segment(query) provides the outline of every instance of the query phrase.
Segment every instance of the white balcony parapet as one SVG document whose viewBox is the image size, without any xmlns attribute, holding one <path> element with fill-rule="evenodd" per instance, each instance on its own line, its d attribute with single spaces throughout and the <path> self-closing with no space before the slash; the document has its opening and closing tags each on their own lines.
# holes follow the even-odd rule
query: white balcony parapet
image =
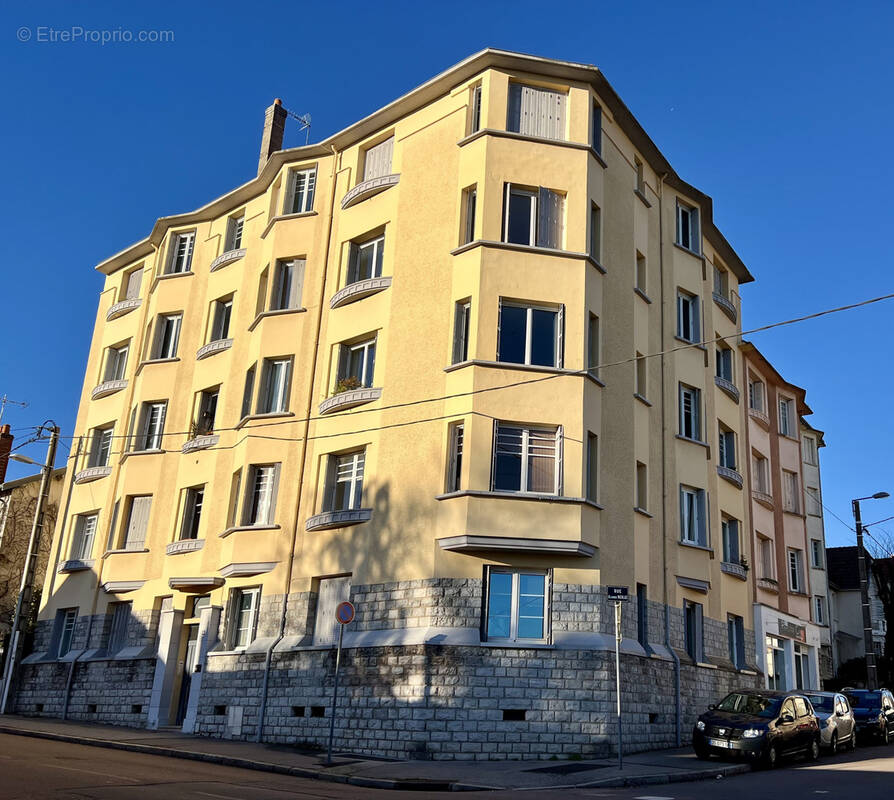
<svg viewBox="0 0 894 800">
<path fill-rule="evenodd" d="M 772 495 L 752 488 L 752 496 L 755 500 L 771 510 L 774 509 L 775 505 Z"/>
<path fill-rule="evenodd" d="M 213 272 L 227 265 L 244 257 L 246 253 L 246 249 L 244 248 L 224 252 L 213 260 L 210 265 L 209 272 Z"/>
<path fill-rule="evenodd" d="M 251 577 L 272 571 L 279 562 L 234 562 L 221 567 L 218 571 L 221 576 L 225 578 L 244 577 Z"/>
<path fill-rule="evenodd" d="M 347 409 L 380 399 L 382 392 L 382 388 L 361 388 L 342 392 L 326 399 L 319 405 L 319 412 L 321 415 Z"/>
<path fill-rule="evenodd" d="M 91 399 L 96 399 L 107 396 L 122 390 L 127 387 L 128 383 L 126 379 L 113 380 L 105 381 L 96 386 L 91 393 Z"/>
<path fill-rule="evenodd" d="M 721 564 L 721 571 L 736 577 L 742 580 L 746 580 L 747 576 L 745 567 L 738 563 L 722 561 Z"/>
<path fill-rule="evenodd" d="M 74 477 L 74 483 L 79 484 L 86 483 L 100 479 L 111 474 L 112 466 L 96 466 L 86 468 L 76 473 Z"/>
<path fill-rule="evenodd" d="M 439 547 L 444 550 L 461 552 L 502 551 L 555 554 L 582 557 L 592 557 L 596 551 L 596 546 L 580 540 L 563 540 L 517 537 L 476 535 L 460 535 L 437 539 Z"/>
<path fill-rule="evenodd" d="M 721 294 L 715 292 L 712 294 L 714 302 L 715 302 L 732 322 L 736 322 L 737 316 L 737 312 L 733 303 L 727 298 Z"/>
<path fill-rule="evenodd" d="M 390 287 L 392 283 L 392 277 L 375 277 L 357 281 L 346 286 L 335 293 L 330 300 L 330 307 L 334 309 L 354 302 L 382 291 Z"/>
<path fill-rule="evenodd" d="M 372 509 L 368 508 L 363 509 L 324 512 L 308 518 L 306 522 L 306 531 L 324 530 L 341 527 L 345 527 L 369 521 L 372 515 Z"/>
<path fill-rule="evenodd" d="M 726 393 L 728 395 L 738 404 L 740 396 L 739 390 L 734 383 L 720 376 L 715 376 L 714 380 L 716 386 Z"/>
<path fill-rule="evenodd" d="M 716 469 L 719 476 L 725 479 L 736 486 L 741 489 L 743 486 L 743 477 L 739 472 L 726 466 L 718 465 Z"/>
<path fill-rule="evenodd" d="M 199 348 L 196 354 L 196 360 L 201 360 L 217 353 L 231 348 L 233 342 L 232 338 L 214 340 L 206 344 Z"/>
<path fill-rule="evenodd" d="M 194 552 L 203 548 L 205 543 L 205 539 L 185 539 L 169 543 L 166 547 L 166 554 L 171 555 Z"/>
<path fill-rule="evenodd" d="M 401 174 L 397 173 L 383 176 L 364 181 L 358 184 L 345 195 L 340 203 L 343 210 L 387 189 L 398 183 Z"/>
<path fill-rule="evenodd" d="M 216 446 L 219 441 L 219 435 L 208 434 L 197 436 L 184 443 L 181 449 L 182 455 Z"/>
<path fill-rule="evenodd" d="M 758 409 L 750 408 L 748 410 L 749 415 L 764 428 L 769 429 L 769 416 L 764 412 Z"/>
<path fill-rule="evenodd" d="M 122 316 L 139 307 L 142 302 L 142 298 L 132 298 L 123 300 L 112 305 L 107 312 L 107 322 Z"/>
<path fill-rule="evenodd" d="M 68 573 L 92 569 L 94 565 L 94 559 L 71 559 L 63 562 L 58 567 L 57 572 L 62 573 Z"/>
</svg>

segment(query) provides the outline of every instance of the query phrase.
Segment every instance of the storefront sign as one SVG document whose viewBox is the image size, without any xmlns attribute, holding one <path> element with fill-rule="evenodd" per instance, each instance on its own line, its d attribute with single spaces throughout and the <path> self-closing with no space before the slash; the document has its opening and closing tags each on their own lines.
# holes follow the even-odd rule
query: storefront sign
<svg viewBox="0 0 894 800">
<path fill-rule="evenodd" d="M 778 622 L 779 635 L 788 638 L 804 642 L 806 642 L 806 626 L 793 624 L 785 620 L 780 619 Z"/>
</svg>

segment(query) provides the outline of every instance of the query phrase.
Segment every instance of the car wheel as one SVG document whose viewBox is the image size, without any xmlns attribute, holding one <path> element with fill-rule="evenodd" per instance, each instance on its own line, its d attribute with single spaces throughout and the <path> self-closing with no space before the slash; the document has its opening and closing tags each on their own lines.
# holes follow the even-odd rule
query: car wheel
<svg viewBox="0 0 894 800">
<path fill-rule="evenodd" d="M 808 753 L 810 760 L 815 761 L 819 760 L 820 752 L 820 748 L 818 739 L 813 739 Z"/>
<path fill-rule="evenodd" d="M 701 760 L 710 760 L 710 753 L 707 748 L 695 746 L 694 748 L 696 757 Z"/>
<path fill-rule="evenodd" d="M 773 769 L 777 766 L 778 760 L 778 752 L 775 744 L 769 746 L 765 755 L 764 762 L 767 769 Z"/>
<path fill-rule="evenodd" d="M 832 755 L 838 754 L 838 736 L 837 732 L 833 732 L 831 739 L 830 747 L 830 751 Z"/>
</svg>

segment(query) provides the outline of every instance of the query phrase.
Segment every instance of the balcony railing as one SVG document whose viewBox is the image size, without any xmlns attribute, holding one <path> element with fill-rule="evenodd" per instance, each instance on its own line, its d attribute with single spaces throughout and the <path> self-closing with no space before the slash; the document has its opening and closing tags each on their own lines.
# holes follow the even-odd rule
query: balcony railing
<svg viewBox="0 0 894 800">
<path fill-rule="evenodd" d="M 141 298 L 126 299 L 112 305 L 107 312 L 107 322 L 122 316 L 139 307 L 142 302 Z"/>
<path fill-rule="evenodd" d="M 88 467 L 77 472 L 74 477 L 74 484 L 81 484 L 94 481 L 110 475 L 112 470 L 112 466 L 100 466 Z"/>
<path fill-rule="evenodd" d="M 199 348 L 196 354 L 196 360 L 201 360 L 217 353 L 231 348 L 233 343 L 233 338 L 214 340 L 206 344 Z"/>
<path fill-rule="evenodd" d="M 748 410 L 749 416 L 757 422 L 763 427 L 768 430 L 770 425 L 769 416 L 761 410 L 750 407 Z"/>
<path fill-rule="evenodd" d="M 714 292 L 712 295 L 714 301 L 721 309 L 731 321 L 735 323 L 737 319 L 737 312 L 735 307 L 731 301 L 721 294 Z"/>
<path fill-rule="evenodd" d="M 335 293 L 330 300 L 330 305 L 332 309 L 352 303 L 385 290 L 392 285 L 392 277 L 374 277 L 351 283 Z"/>
<path fill-rule="evenodd" d="M 112 394 L 122 390 L 127 387 L 128 383 L 127 379 L 116 379 L 102 382 L 93 389 L 91 393 L 91 399 L 98 399 Z"/>
<path fill-rule="evenodd" d="M 181 449 L 182 455 L 216 446 L 219 441 L 219 435 L 207 434 L 196 436 L 185 442 Z"/>
<path fill-rule="evenodd" d="M 716 469 L 719 476 L 741 489 L 743 486 L 743 478 L 741 474 L 734 469 L 721 465 L 717 465 Z"/>
<path fill-rule="evenodd" d="M 224 252 L 212 261 L 208 272 L 213 272 L 227 265 L 244 257 L 246 253 L 245 247 Z"/>
<path fill-rule="evenodd" d="M 729 396 L 738 404 L 740 396 L 739 390 L 734 383 L 727 379 L 716 375 L 714 379 L 716 386 L 726 393 Z"/>
<path fill-rule="evenodd" d="M 341 202 L 341 207 L 345 209 L 387 189 L 399 182 L 400 174 L 390 174 L 361 182 L 348 192 L 346 193 Z"/>
<path fill-rule="evenodd" d="M 752 489 L 752 496 L 757 502 L 771 510 L 775 508 L 775 504 L 772 495 L 765 492 L 760 491 L 756 489 Z"/>
<path fill-rule="evenodd" d="M 321 415 L 336 412 L 378 400 L 381 396 L 382 392 L 382 388 L 360 388 L 338 393 L 332 396 L 323 401 L 318 408 Z"/>
<path fill-rule="evenodd" d="M 349 526 L 363 523 L 370 520 L 372 515 L 372 509 L 366 508 L 359 509 L 323 512 L 307 519 L 306 526 L 306 531 L 316 531 Z"/>
</svg>

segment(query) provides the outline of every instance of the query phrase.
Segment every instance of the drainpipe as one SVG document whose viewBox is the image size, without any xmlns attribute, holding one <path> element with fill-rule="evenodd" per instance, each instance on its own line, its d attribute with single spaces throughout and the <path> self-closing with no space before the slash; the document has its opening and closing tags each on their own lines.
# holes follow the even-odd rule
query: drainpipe
<svg viewBox="0 0 894 800">
<path fill-rule="evenodd" d="M 662 552 L 663 562 L 664 611 L 665 621 L 664 629 L 665 639 L 664 643 L 672 658 L 674 666 L 675 708 L 675 739 L 677 748 L 681 746 L 681 722 L 682 718 L 681 699 L 681 673 L 680 660 L 671 644 L 670 635 L 670 614 L 669 603 L 670 597 L 667 575 L 668 554 L 667 519 L 667 478 L 666 446 L 667 430 L 666 395 L 666 309 L 664 259 L 663 188 L 667 173 L 660 177 L 658 189 L 659 213 L 659 242 L 660 310 L 661 350 L 661 430 L 662 522 L 661 526 L 663 542 Z"/>
<path fill-rule="evenodd" d="M 309 429 L 314 393 L 314 377 L 316 372 L 322 316 L 326 292 L 326 285 L 334 217 L 338 153 L 335 147 L 330 144 L 333 157 L 331 177 L 332 184 L 329 201 L 329 215 L 326 244 L 323 263 L 323 273 L 320 285 L 316 323 L 316 336 L 317 344 L 314 348 L 311 364 L 311 384 L 308 391 L 303 434 L 304 449 L 299 472 L 295 519 L 289 551 L 285 588 L 278 636 L 266 650 L 262 688 L 255 742 L 262 742 L 268 695 L 270 674 L 274 648 L 284 639 L 298 529 L 299 511 L 304 480 Z"/>
</svg>

